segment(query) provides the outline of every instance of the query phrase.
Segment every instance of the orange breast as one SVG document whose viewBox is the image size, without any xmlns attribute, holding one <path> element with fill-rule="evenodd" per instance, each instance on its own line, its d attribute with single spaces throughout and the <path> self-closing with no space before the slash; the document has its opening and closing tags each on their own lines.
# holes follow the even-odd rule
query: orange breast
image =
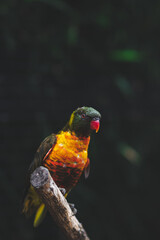
<svg viewBox="0 0 160 240">
<path fill-rule="evenodd" d="M 61 132 L 61 133 L 57 135 L 57 140 L 56 144 L 50 152 L 47 157 L 44 161 L 43 165 L 48 168 L 54 180 L 59 187 L 63 187 L 64 188 L 68 191 L 77 183 L 87 162 L 88 152 L 88 147 L 90 139 L 90 137 L 86 138 L 79 138 L 69 132 Z"/>
</svg>

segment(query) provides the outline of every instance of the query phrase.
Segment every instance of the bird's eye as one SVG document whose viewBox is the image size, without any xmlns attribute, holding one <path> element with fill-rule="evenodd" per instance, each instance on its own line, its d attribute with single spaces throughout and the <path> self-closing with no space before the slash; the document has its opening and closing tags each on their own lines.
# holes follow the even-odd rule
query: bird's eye
<svg viewBox="0 0 160 240">
<path fill-rule="evenodd" d="M 86 115 L 85 114 L 81 114 L 81 117 L 84 118 L 85 118 Z"/>
</svg>

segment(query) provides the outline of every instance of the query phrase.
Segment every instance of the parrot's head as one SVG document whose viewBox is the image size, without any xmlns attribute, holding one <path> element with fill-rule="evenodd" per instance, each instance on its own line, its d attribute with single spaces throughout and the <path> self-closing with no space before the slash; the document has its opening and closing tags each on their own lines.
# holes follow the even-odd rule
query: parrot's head
<svg viewBox="0 0 160 240">
<path fill-rule="evenodd" d="M 97 132 L 98 132 L 100 125 L 100 121 L 101 115 L 98 111 L 91 107 L 79 107 L 81 108 L 77 108 L 71 115 L 68 125 L 70 131 L 74 132 L 77 136 L 86 137 L 90 135 L 93 130 L 94 130 Z"/>
</svg>

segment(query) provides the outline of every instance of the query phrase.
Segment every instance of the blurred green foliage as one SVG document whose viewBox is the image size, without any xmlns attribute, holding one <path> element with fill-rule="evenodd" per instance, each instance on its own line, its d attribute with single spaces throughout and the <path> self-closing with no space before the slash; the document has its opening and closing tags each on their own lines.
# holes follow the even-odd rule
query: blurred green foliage
<svg viewBox="0 0 160 240">
<path fill-rule="evenodd" d="M 133 91 L 131 86 L 128 80 L 123 77 L 119 77 L 121 76 L 117 77 L 115 81 L 116 83 L 116 84 L 122 93 L 128 97 L 131 97 L 133 95 Z"/>
<path fill-rule="evenodd" d="M 140 164 L 141 158 L 139 153 L 132 147 L 122 142 L 118 145 L 118 150 L 122 155 L 124 157 L 129 161 L 134 164 Z"/>
<path fill-rule="evenodd" d="M 71 45 L 76 45 L 76 44 L 78 40 L 78 30 L 76 26 L 71 25 L 71 26 L 68 27 L 68 44 Z"/>
<path fill-rule="evenodd" d="M 138 62 L 142 61 L 142 53 L 141 55 L 138 51 L 134 50 L 127 49 L 125 50 L 116 50 L 111 52 L 111 59 L 118 61 L 134 62 Z"/>
</svg>

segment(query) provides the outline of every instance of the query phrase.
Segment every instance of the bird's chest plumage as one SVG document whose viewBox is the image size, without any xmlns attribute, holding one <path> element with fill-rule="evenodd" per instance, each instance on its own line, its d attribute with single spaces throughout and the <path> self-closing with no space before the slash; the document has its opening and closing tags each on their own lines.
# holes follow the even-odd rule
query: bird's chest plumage
<svg viewBox="0 0 160 240">
<path fill-rule="evenodd" d="M 90 139 L 89 137 L 87 138 L 79 138 L 69 132 L 61 132 L 61 133 L 57 135 L 57 141 L 55 145 L 50 151 L 46 158 L 45 157 L 43 165 L 47 167 L 49 170 L 54 180 L 59 187 L 63 187 L 64 188 L 68 191 L 75 185 L 80 177 L 85 166 L 87 161 L 88 155 L 88 147 Z"/>
</svg>

